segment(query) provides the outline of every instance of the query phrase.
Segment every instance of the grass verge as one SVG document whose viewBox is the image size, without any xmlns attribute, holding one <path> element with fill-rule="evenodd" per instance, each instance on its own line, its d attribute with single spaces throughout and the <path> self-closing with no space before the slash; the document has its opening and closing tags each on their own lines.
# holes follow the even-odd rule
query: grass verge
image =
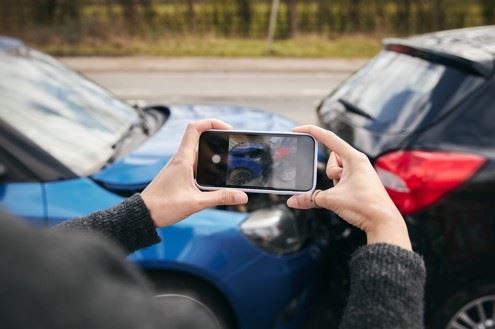
<svg viewBox="0 0 495 329">
<path fill-rule="evenodd" d="M 353 58 L 372 57 L 380 50 L 380 41 L 379 37 L 359 36 L 343 36 L 333 39 L 310 35 L 274 41 L 272 52 L 268 53 L 266 40 L 256 39 L 223 38 L 217 37 L 172 37 L 143 39 L 116 37 L 104 41 L 97 39 L 84 39 L 77 43 L 69 43 L 55 40 L 51 42 L 40 44 L 33 43 L 32 45 L 48 53 L 59 56 L 128 56 L 132 55 L 178 57 L 189 56 L 216 57 L 266 57 L 264 56 L 305 58 L 326 57 Z"/>
</svg>

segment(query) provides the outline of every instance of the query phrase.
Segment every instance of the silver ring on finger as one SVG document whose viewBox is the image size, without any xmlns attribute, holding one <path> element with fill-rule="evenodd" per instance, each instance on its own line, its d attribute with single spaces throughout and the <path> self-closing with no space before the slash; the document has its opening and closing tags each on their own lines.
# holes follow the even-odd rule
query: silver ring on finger
<svg viewBox="0 0 495 329">
<path fill-rule="evenodd" d="M 313 204 L 315 208 L 319 209 L 323 208 L 317 204 L 316 199 L 317 195 L 321 192 L 323 191 L 320 189 L 316 189 L 312 192 L 311 197 L 311 201 Z"/>
</svg>

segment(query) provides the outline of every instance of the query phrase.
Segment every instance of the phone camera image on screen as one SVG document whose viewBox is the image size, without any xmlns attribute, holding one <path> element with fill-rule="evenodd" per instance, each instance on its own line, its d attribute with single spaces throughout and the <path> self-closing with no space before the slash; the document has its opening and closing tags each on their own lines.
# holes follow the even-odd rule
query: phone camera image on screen
<svg viewBox="0 0 495 329">
<path fill-rule="evenodd" d="M 231 135 L 229 141 L 227 167 L 227 180 L 225 184 L 235 186 L 255 186 L 284 189 L 295 189 L 296 172 L 295 163 L 293 157 L 297 152 L 297 139 L 288 137 L 270 136 Z"/>
<path fill-rule="evenodd" d="M 196 171 L 196 181 L 201 188 L 219 188 L 226 187 L 239 188 L 254 191 L 271 191 L 282 194 L 287 193 L 308 191 L 313 188 L 316 181 L 315 175 L 316 147 L 316 142 L 311 136 L 291 133 L 281 133 L 226 131 L 217 131 L 213 130 L 205 132 L 201 135 L 198 150 L 198 161 Z"/>
</svg>

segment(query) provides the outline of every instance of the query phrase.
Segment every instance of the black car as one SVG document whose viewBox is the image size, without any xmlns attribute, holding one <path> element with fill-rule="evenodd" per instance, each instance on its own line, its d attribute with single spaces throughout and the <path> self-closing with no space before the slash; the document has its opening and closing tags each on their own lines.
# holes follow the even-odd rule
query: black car
<svg viewBox="0 0 495 329">
<path fill-rule="evenodd" d="M 392 198 L 406 219 L 414 249 L 424 256 L 427 267 L 426 307 L 425 311 L 427 327 L 455 329 L 476 328 L 495 328 L 495 34 L 495 26 L 445 31 L 403 39 L 386 39 L 379 54 L 326 97 L 317 108 L 320 125 L 335 132 L 361 151 L 368 155 Z M 340 283 L 345 282 L 345 272 L 335 273 L 345 267 L 348 257 L 343 250 L 351 251 L 363 239 L 359 233 L 344 226 L 338 234 L 333 261 L 334 277 L 341 277 Z M 346 302 L 342 299 L 338 309 Z"/>
</svg>

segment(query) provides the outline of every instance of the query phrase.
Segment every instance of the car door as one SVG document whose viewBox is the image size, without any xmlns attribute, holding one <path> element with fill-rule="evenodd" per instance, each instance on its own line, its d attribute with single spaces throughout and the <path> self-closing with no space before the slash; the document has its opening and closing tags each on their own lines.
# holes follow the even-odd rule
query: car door
<svg viewBox="0 0 495 329">
<path fill-rule="evenodd" d="M 44 182 L 44 190 L 46 198 L 46 209 L 47 225 L 52 226 L 70 218 L 86 215 L 95 211 L 103 210 L 111 207 L 122 201 L 123 197 L 110 192 L 104 189 L 92 180 L 86 177 L 77 178 L 57 181 Z"/>
</svg>

